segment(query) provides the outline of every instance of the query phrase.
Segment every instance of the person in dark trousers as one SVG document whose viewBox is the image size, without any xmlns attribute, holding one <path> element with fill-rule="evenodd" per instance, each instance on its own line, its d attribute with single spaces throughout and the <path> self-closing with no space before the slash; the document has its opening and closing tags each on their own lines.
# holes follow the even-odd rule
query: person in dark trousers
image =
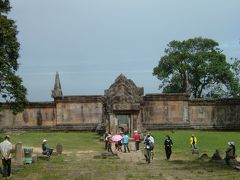
<svg viewBox="0 0 240 180">
<path fill-rule="evenodd" d="M 172 153 L 172 149 L 173 143 L 169 135 L 167 135 L 165 141 L 164 142 L 166 157 L 166 159 L 169 160 Z"/>
<path fill-rule="evenodd" d="M 126 151 L 130 152 L 128 144 L 129 142 L 129 138 L 127 134 L 127 132 L 125 132 L 123 136 L 122 141 L 124 148 L 124 153 L 126 153 Z"/>
<path fill-rule="evenodd" d="M 113 155 L 112 146 L 112 139 L 111 141 L 112 136 L 110 132 L 107 137 L 107 149 L 109 153 L 110 151 Z"/>
<path fill-rule="evenodd" d="M 192 136 L 190 138 L 190 142 L 192 149 L 192 154 L 194 154 L 197 149 L 197 139 L 195 135 L 193 133 Z"/>
<path fill-rule="evenodd" d="M 3 170 L 2 174 L 3 172 L 3 177 L 8 178 L 11 176 L 11 152 L 13 148 L 13 146 L 11 142 L 10 141 L 10 137 L 7 135 L 6 135 L 3 142 L 0 143 L 0 150 L 2 157 Z"/>
<path fill-rule="evenodd" d="M 234 143 L 230 142 L 228 142 L 228 147 L 226 151 L 226 154 L 225 161 L 227 165 L 230 165 L 230 159 L 235 159 L 235 147 Z"/>
<path fill-rule="evenodd" d="M 119 142 L 118 140 L 115 144 L 115 150 L 123 152 L 122 151 L 122 144 L 121 139 Z"/>
<path fill-rule="evenodd" d="M 135 130 L 134 133 L 133 138 L 135 142 L 135 146 L 137 152 L 138 151 L 140 150 L 139 144 L 140 146 L 140 135 L 139 135 L 137 130 Z"/>
<path fill-rule="evenodd" d="M 48 140 L 44 139 L 42 145 L 42 154 L 49 156 L 51 156 L 53 152 L 53 149 L 48 146 L 47 141 Z"/>
<path fill-rule="evenodd" d="M 105 148 L 107 151 L 108 146 L 107 135 L 108 137 L 108 132 L 105 132 L 104 137 L 103 136 L 105 143 Z"/>
</svg>

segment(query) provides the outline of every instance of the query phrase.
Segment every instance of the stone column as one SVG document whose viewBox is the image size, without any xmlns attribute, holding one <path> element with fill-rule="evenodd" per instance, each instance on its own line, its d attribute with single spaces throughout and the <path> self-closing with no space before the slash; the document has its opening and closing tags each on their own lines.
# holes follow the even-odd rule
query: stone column
<svg viewBox="0 0 240 180">
<path fill-rule="evenodd" d="M 114 118 L 114 114 L 110 114 L 110 131 L 113 135 L 114 134 L 117 132 L 117 128 L 115 127 L 117 127 L 116 123 L 117 125 L 117 120 L 115 116 Z"/>
<path fill-rule="evenodd" d="M 56 146 L 56 150 L 57 154 L 62 154 L 63 148 L 62 144 L 57 144 Z"/>
<path fill-rule="evenodd" d="M 23 153 L 22 146 L 22 142 L 18 142 L 15 146 L 16 160 L 16 164 L 18 165 L 22 165 L 23 163 Z"/>
</svg>

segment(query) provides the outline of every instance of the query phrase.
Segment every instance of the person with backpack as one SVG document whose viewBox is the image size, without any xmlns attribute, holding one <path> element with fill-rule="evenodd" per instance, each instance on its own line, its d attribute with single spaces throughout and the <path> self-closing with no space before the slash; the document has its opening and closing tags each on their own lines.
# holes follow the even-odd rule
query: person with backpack
<svg viewBox="0 0 240 180">
<path fill-rule="evenodd" d="M 173 143 L 169 135 L 167 135 L 165 141 L 164 142 L 166 157 L 166 159 L 169 160 L 172 153 L 172 149 Z"/>
<path fill-rule="evenodd" d="M 149 137 L 151 144 L 150 142 L 151 146 L 151 157 L 153 160 L 154 154 L 154 145 L 155 141 L 154 137 L 151 133 L 150 131 L 149 134 L 150 136 Z"/>
<path fill-rule="evenodd" d="M 152 143 L 150 134 L 146 134 L 148 135 L 144 138 L 144 146 L 145 152 L 144 150 L 144 155 L 146 159 L 146 162 L 150 163 L 151 156 L 152 152 L 151 152 L 153 147 L 153 143 Z"/>
</svg>

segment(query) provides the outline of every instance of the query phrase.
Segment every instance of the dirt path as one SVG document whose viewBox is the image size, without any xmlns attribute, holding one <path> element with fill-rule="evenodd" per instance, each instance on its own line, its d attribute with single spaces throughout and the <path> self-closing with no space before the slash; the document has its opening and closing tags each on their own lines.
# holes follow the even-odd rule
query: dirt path
<svg viewBox="0 0 240 180">
<path fill-rule="evenodd" d="M 118 157 L 119 155 L 120 159 L 124 159 L 124 160 L 133 162 L 137 163 L 144 162 L 144 156 L 142 152 L 141 151 L 135 152 L 137 151 L 131 151 L 128 153 L 118 152 Z"/>
</svg>

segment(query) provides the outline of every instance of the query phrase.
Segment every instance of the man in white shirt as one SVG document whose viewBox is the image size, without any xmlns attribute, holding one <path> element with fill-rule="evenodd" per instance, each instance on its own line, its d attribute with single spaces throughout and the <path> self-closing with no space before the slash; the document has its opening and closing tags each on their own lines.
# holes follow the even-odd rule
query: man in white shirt
<svg viewBox="0 0 240 180">
<path fill-rule="evenodd" d="M 152 145 L 151 147 L 151 151 L 152 155 L 151 156 L 153 160 L 154 152 L 154 145 L 155 141 L 154 138 L 150 132 L 150 136 L 149 139 Z"/>
<path fill-rule="evenodd" d="M 0 151 L 2 156 L 3 172 L 3 177 L 10 177 L 11 175 L 11 151 L 13 148 L 13 147 L 10 141 L 10 137 L 7 135 L 6 135 L 3 142 L 0 143 Z"/>
</svg>

